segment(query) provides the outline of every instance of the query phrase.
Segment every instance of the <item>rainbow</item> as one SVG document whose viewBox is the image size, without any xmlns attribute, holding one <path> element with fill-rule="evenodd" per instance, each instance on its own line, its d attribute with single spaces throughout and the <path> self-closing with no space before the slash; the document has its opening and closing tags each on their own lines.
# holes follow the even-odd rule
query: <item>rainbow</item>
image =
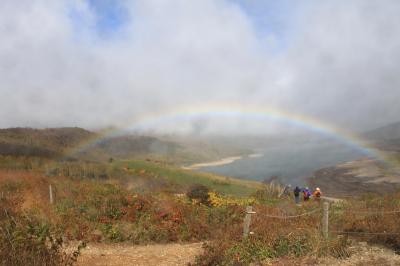
<svg viewBox="0 0 400 266">
<path fill-rule="evenodd" d="M 148 128 L 156 127 L 168 121 L 176 122 L 183 121 L 189 121 L 196 118 L 213 117 L 237 117 L 262 121 L 266 120 L 286 124 L 304 129 L 336 140 L 339 142 L 356 149 L 369 156 L 382 161 L 386 161 L 387 155 L 381 151 L 376 149 L 358 135 L 311 117 L 296 113 L 292 113 L 274 108 L 270 108 L 263 106 L 246 105 L 234 103 L 225 104 L 218 103 L 214 104 L 206 104 L 183 106 L 151 113 L 144 114 L 134 118 L 126 123 L 119 125 L 115 128 L 101 132 L 97 137 L 82 144 L 67 153 L 70 155 L 81 152 L 95 145 L 104 139 L 117 135 L 126 130 L 138 130 Z"/>
</svg>

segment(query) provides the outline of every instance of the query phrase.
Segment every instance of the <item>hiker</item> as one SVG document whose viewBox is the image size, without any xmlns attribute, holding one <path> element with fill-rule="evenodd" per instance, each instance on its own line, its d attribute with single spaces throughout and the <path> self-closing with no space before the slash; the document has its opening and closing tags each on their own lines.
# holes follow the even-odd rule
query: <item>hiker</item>
<svg viewBox="0 0 400 266">
<path fill-rule="evenodd" d="M 294 192 L 295 199 L 295 203 L 298 204 L 300 203 L 300 195 L 301 189 L 297 186 L 296 186 L 293 192 Z"/>
<path fill-rule="evenodd" d="M 303 188 L 303 199 L 304 201 L 308 201 L 310 199 L 311 193 L 311 192 L 307 186 L 304 190 Z"/>
<path fill-rule="evenodd" d="M 320 200 L 321 199 L 322 193 L 320 189 L 320 188 L 317 187 L 314 192 L 313 195 L 316 200 Z"/>
</svg>

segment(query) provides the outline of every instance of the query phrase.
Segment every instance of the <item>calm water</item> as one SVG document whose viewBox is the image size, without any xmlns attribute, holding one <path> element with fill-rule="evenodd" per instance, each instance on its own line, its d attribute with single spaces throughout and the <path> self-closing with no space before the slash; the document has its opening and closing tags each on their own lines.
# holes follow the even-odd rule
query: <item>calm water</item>
<svg viewBox="0 0 400 266">
<path fill-rule="evenodd" d="M 313 172 L 321 168 L 331 166 L 348 161 L 357 159 L 367 155 L 355 149 L 333 141 L 323 140 L 304 143 L 274 143 L 273 146 L 261 148 L 256 152 L 263 153 L 262 157 L 255 158 L 245 157 L 228 165 L 213 167 L 205 167 L 200 170 L 235 177 L 248 179 L 263 180 L 275 175 L 279 177 L 281 181 L 287 184 L 297 185 L 301 185 L 307 177 L 312 176 Z"/>
</svg>

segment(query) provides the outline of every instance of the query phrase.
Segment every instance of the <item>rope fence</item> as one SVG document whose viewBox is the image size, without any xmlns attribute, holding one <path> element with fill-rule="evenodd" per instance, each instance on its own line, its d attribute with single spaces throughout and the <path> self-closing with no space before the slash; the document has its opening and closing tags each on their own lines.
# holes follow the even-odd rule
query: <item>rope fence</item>
<svg viewBox="0 0 400 266">
<path fill-rule="evenodd" d="M 271 218 L 282 219 L 292 219 L 304 216 L 310 215 L 316 212 L 321 210 L 321 208 L 317 208 L 313 210 L 308 212 L 297 215 L 287 215 L 283 216 L 269 215 L 263 215 L 263 217 Z"/>
</svg>

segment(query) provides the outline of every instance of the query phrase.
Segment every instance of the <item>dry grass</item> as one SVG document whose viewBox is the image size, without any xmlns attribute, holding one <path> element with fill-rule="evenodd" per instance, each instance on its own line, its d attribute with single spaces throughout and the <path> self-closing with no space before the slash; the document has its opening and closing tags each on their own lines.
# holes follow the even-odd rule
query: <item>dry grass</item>
<svg viewBox="0 0 400 266">
<path fill-rule="evenodd" d="M 81 239 L 95 241 L 128 241 L 132 243 L 162 243 L 169 242 L 211 240 L 205 247 L 205 252 L 197 260 L 197 265 L 206 265 L 260 262 L 283 258 L 290 261 L 300 258 L 312 259 L 320 256 L 331 255 L 337 257 L 345 257 L 349 255 L 347 248 L 348 244 L 347 238 L 332 234 L 328 242 L 323 239 L 320 232 L 321 212 L 317 211 L 313 214 L 292 219 L 277 219 L 268 216 L 294 216 L 320 207 L 318 202 L 311 201 L 298 208 L 290 199 L 278 198 L 283 188 L 277 185 L 267 185 L 255 196 L 260 204 L 253 206 L 256 212 L 252 220 L 251 229 L 254 233 L 244 240 L 242 236 L 244 211 L 245 207 L 234 206 L 209 207 L 192 204 L 184 198 L 178 198 L 169 193 L 137 195 L 116 183 L 111 184 L 105 181 L 59 177 L 45 177 L 32 171 L 0 171 L 0 192 L 8 198 L 15 196 L 19 203 L 13 219 L 17 222 L 11 223 L 12 219 L 3 217 L 3 222 L 8 223 L 8 227 L 27 235 L 29 226 L 39 229 L 33 232 L 53 232 L 49 230 L 39 230 L 43 224 L 72 239 Z M 398 222 L 400 213 L 357 213 L 356 210 L 383 210 L 388 211 L 397 210 L 400 203 L 400 192 L 385 197 L 367 196 L 361 199 L 348 200 L 341 205 L 332 205 L 330 215 L 330 230 L 344 232 L 389 233 L 382 235 L 367 235 L 362 238 L 372 243 L 383 244 L 400 251 L 400 226 Z M 48 201 L 48 186 L 50 182 L 54 185 L 56 203 L 52 207 Z M 33 212 L 37 220 L 31 224 L 20 212 Z M 44 249 L 44 259 L 60 253 L 47 253 Z M 3 255 L 11 247 L 3 245 Z M 3 230 L 3 241 L 7 241 L 6 235 Z M 34 242 L 26 242 L 29 246 Z"/>
<path fill-rule="evenodd" d="M 21 197 L 21 208 L 26 211 L 31 211 L 48 223 L 54 225 L 63 235 L 72 240 L 105 241 L 119 242 L 126 241 L 138 244 L 155 242 L 160 243 L 180 241 L 198 241 L 212 238 L 212 232 L 214 228 L 225 227 L 227 224 L 241 222 L 236 206 L 225 206 L 217 208 L 211 208 L 201 205 L 193 205 L 187 198 L 180 198 L 168 193 L 137 194 L 117 184 L 93 180 L 78 180 L 73 178 L 57 177 L 46 177 L 30 172 L 0 172 L 0 193 L 7 195 L 17 195 Z M 54 205 L 49 205 L 48 183 L 52 183 L 55 201 Z"/>
<path fill-rule="evenodd" d="M 343 206 L 336 209 L 332 214 L 332 230 L 346 232 L 354 238 L 359 238 L 371 243 L 382 244 L 391 248 L 400 253 L 400 226 L 399 222 L 400 216 L 399 208 L 400 202 L 400 193 L 395 193 L 380 197 L 370 195 L 366 195 L 359 200 L 348 200 Z"/>
<path fill-rule="evenodd" d="M 72 265 L 76 260 L 80 253 L 80 249 L 84 247 L 84 243 L 80 244 L 77 249 L 68 254 L 64 251 L 62 238 L 52 226 L 34 215 L 24 211 L 22 207 L 23 200 L 20 192 L 21 186 L 17 183 L 5 183 L 10 185 L 7 188 L 1 187 L 2 192 L 5 190 L 11 193 L 3 194 L 0 198 L 0 265 Z"/>
<path fill-rule="evenodd" d="M 231 265 L 237 263 L 244 265 L 255 263 L 270 262 L 277 258 L 286 258 L 290 261 L 295 258 L 310 258 L 321 256 L 330 255 L 338 257 L 343 257 L 348 256 L 347 248 L 348 243 L 346 238 L 332 238 L 327 241 L 321 236 L 320 223 L 321 219 L 320 212 L 316 212 L 312 214 L 291 219 L 280 219 L 269 216 L 292 216 L 313 210 L 319 207 L 319 203 L 313 202 L 300 208 L 291 203 L 287 202 L 280 206 L 271 206 L 259 205 L 254 208 L 256 212 L 252 219 L 251 228 L 252 234 L 247 238 L 243 238 L 243 227 L 242 223 L 232 225 L 216 233 L 220 235 L 214 241 L 204 246 L 205 250 L 203 255 L 198 257 L 196 265 Z"/>
</svg>

